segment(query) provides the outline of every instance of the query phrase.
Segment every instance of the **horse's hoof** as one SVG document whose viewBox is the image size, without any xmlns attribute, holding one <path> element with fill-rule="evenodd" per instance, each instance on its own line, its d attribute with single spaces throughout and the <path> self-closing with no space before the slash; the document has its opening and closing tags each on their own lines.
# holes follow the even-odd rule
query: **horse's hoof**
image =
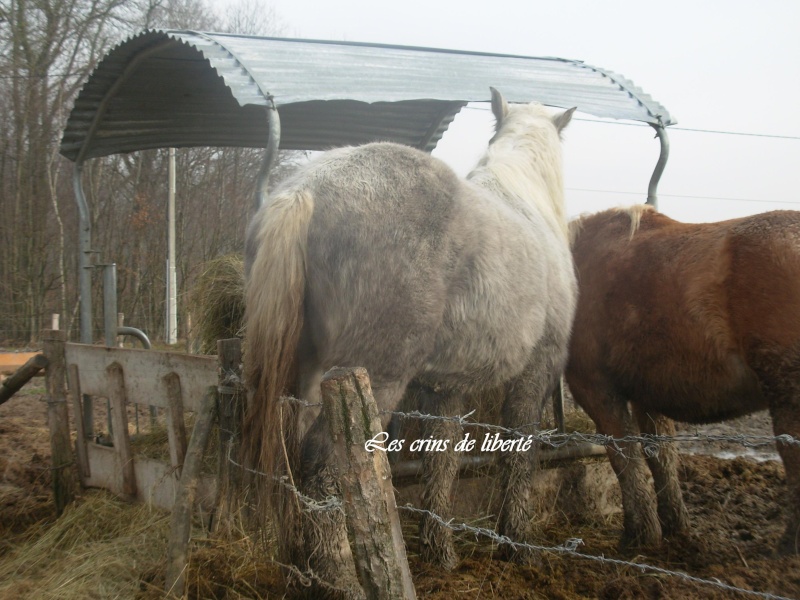
<svg viewBox="0 0 800 600">
<path fill-rule="evenodd" d="M 635 519 L 631 519 L 631 522 L 625 522 L 623 530 L 623 534 L 620 543 L 620 550 L 624 551 L 645 548 L 657 547 L 661 544 L 663 537 L 661 526 L 654 512 L 651 515 L 645 514 L 643 518 Z"/>
<path fill-rule="evenodd" d="M 516 548 L 510 545 L 503 545 L 498 548 L 498 554 L 500 559 L 509 562 L 536 567 L 541 566 L 542 562 L 540 553 L 531 548 Z"/>
<path fill-rule="evenodd" d="M 623 535 L 619 544 L 619 550 L 624 553 L 649 548 L 656 548 L 660 546 L 663 540 L 660 534 L 655 536 L 652 532 L 648 533 L 646 532 L 635 535 Z"/>
<path fill-rule="evenodd" d="M 423 561 L 438 566 L 444 570 L 449 571 L 453 570 L 459 563 L 460 559 L 452 544 L 444 544 L 435 549 L 424 544 L 420 549 L 420 556 Z"/>
</svg>

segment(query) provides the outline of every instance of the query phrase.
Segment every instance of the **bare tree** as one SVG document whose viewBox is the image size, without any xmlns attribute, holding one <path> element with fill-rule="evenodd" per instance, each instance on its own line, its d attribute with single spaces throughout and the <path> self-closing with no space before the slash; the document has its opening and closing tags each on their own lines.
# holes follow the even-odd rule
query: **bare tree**
<svg viewBox="0 0 800 600">
<path fill-rule="evenodd" d="M 65 314 L 61 322 L 70 328 L 78 302 L 77 277 L 78 235 L 77 212 L 69 175 L 71 164 L 58 154 L 61 133 L 76 94 L 109 47 L 142 28 L 189 28 L 277 35 L 281 30 L 276 14 L 259 2 L 244 0 L 226 12 L 224 18 L 216 16 L 205 0 L 0 0 L 0 340 L 33 340 L 50 311 Z M 153 332 L 161 332 L 163 321 L 167 164 L 165 151 L 149 151 L 88 161 L 84 180 L 94 233 L 93 245 L 103 260 L 112 260 L 118 264 L 119 307 L 135 324 Z M 241 249 L 244 227 L 252 202 L 254 183 L 262 152 L 249 149 L 183 149 L 178 152 L 179 245 L 184 249 L 178 271 L 183 285 L 190 285 L 200 263 L 217 255 Z"/>
<path fill-rule="evenodd" d="M 223 31 L 233 33 L 277 37 L 284 36 L 286 27 L 274 8 L 258 0 L 237 0 L 228 4 L 219 22 L 223 23 Z"/>
</svg>

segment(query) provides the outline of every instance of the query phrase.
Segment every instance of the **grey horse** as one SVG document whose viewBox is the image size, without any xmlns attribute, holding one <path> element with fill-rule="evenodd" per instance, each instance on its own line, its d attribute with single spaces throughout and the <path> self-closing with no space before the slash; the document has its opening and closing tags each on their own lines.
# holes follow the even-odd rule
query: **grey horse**
<svg viewBox="0 0 800 600">
<path fill-rule="evenodd" d="M 366 367 L 380 411 L 395 409 L 412 379 L 424 392 L 426 410 L 440 416 L 460 413 L 464 394 L 506 386 L 502 418 L 506 426 L 532 428 L 542 401 L 549 396 L 565 366 L 577 292 L 564 211 L 560 135 L 575 109 L 553 114 L 539 104 L 510 105 L 492 89 L 492 109 L 498 125 L 485 155 L 464 181 L 439 160 L 423 152 L 388 142 L 330 150 L 311 161 L 275 190 L 250 224 L 246 247 L 246 322 L 245 373 L 250 391 L 243 441 L 248 464 L 292 482 L 307 496 L 320 499 L 338 493 L 335 472 L 328 460 L 332 447 L 323 415 L 282 400 L 288 394 L 314 403 L 319 397 L 320 378 L 333 365 Z M 360 597 L 360 593 L 341 511 L 303 513 L 284 485 L 276 484 L 266 495 L 280 529 L 280 556 L 302 571 L 313 571 L 317 596 Z M 509 452 L 503 458 L 504 501 L 499 523 L 500 532 L 521 541 L 529 535 L 529 503 L 534 453 Z M 451 448 L 425 460 L 423 507 L 447 518 L 458 462 Z M 450 569 L 458 562 L 450 531 L 431 518 L 423 518 L 420 533 L 422 557 Z M 452 439 L 459 433 L 453 424 L 438 423 L 427 434 Z"/>
</svg>

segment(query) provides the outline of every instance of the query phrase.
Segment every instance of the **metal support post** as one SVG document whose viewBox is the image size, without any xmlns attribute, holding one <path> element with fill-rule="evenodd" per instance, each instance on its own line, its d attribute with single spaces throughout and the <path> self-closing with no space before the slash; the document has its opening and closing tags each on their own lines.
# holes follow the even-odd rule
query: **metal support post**
<svg viewBox="0 0 800 600">
<path fill-rule="evenodd" d="M 650 124 L 655 130 L 656 136 L 660 142 L 660 155 L 650 181 L 648 188 L 648 195 L 646 203 L 658 209 L 657 192 L 657 188 L 669 156 L 669 142 L 666 130 L 662 125 Z"/>
</svg>

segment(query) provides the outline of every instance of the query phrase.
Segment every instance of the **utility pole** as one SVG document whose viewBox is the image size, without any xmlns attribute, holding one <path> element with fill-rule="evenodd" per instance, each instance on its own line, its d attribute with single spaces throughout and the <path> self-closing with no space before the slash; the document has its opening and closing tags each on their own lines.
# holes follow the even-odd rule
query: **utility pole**
<svg viewBox="0 0 800 600">
<path fill-rule="evenodd" d="M 168 246 L 167 269 L 167 293 L 166 332 L 165 339 L 167 344 L 177 344 L 177 288 L 176 265 L 176 214 L 175 205 L 176 185 L 175 148 L 169 148 L 169 183 L 168 206 Z"/>
</svg>

